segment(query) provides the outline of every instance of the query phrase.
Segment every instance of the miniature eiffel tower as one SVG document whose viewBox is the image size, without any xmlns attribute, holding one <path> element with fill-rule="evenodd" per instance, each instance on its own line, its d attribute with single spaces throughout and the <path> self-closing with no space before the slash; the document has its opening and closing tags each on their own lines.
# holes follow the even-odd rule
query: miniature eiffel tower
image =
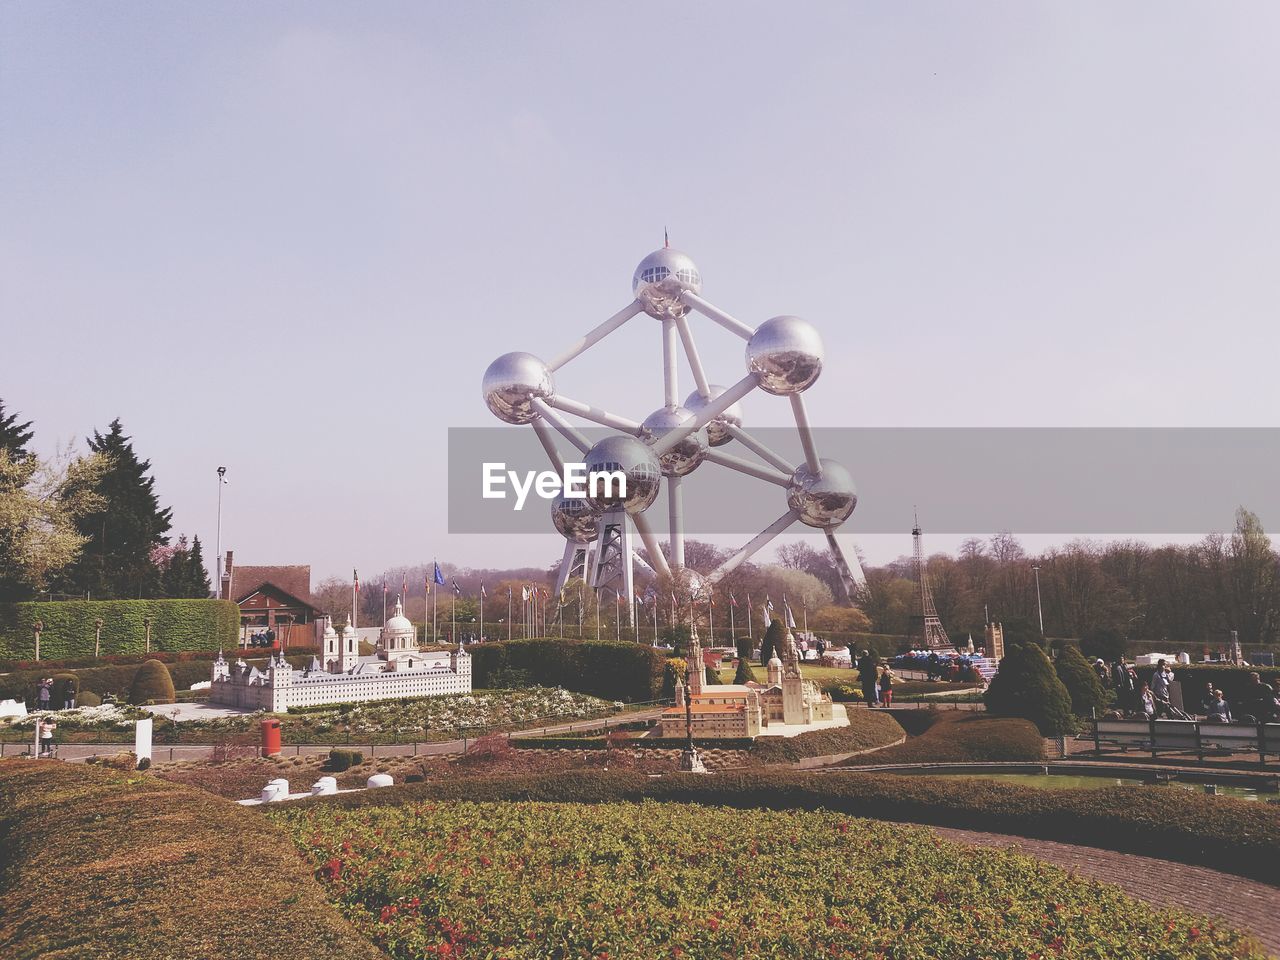
<svg viewBox="0 0 1280 960">
<path fill-rule="evenodd" d="M 911 618 L 908 631 L 908 639 L 913 649 L 950 650 L 953 646 L 938 616 L 929 584 L 922 544 L 922 536 L 917 513 L 913 527 L 914 565 L 917 583 L 917 612 Z"/>
</svg>

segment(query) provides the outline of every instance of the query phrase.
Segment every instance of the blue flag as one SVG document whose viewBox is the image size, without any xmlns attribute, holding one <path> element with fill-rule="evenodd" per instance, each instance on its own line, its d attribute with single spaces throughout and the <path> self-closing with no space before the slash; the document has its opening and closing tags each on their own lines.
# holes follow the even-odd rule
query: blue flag
<svg viewBox="0 0 1280 960">
<path fill-rule="evenodd" d="M 433 580 L 436 585 L 446 585 L 446 580 L 439 566 L 438 562 L 434 562 L 434 569 Z"/>
</svg>

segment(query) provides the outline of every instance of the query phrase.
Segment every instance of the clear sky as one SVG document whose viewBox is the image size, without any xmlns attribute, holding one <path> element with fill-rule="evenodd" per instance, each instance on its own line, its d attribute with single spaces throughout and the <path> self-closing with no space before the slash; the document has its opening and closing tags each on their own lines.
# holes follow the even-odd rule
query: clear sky
<svg viewBox="0 0 1280 960">
<path fill-rule="evenodd" d="M 632 268 L 663 236 L 698 260 L 707 296 L 752 324 L 781 312 L 803 315 L 823 331 L 829 366 L 806 399 L 816 425 L 1277 425 L 1274 368 L 1280 341 L 1279 57 L 1280 7 L 1269 3 L 459 3 L 32 3 L 0 5 L 0 398 L 35 422 L 42 452 L 122 418 L 175 514 L 175 529 L 214 542 L 215 466 L 229 466 L 222 541 L 245 563 L 311 562 L 317 577 L 441 557 L 476 566 L 551 562 L 561 550 L 555 535 L 501 541 L 447 535 L 443 456 L 447 427 L 495 424 L 479 399 L 479 377 L 494 355 L 519 348 L 550 356 L 629 301 Z M 635 320 L 613 346 L 559 378 L 565 392 L 640 418 L 657 403 L 658 337 Z M 702 346 L 714 380 L 741 376 L 740 343 Z M 784 425 L 787 404 L 751 396 L 748 424 Z M 868 543 L 872 561 L 909 551 L 905 534 Z"/>
</svg>

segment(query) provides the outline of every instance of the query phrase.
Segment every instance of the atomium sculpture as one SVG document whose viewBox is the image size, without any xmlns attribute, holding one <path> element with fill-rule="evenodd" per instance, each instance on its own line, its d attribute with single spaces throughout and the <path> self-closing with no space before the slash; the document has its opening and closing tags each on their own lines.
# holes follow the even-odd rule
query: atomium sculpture
<svg viewBox="0 0 1280 960">
<path fill-rule="evenodd" d="M 857 495 L 851 476 L 840 463 L 819 457 L 802 396 L 818 379 L 824 366 L 824 345 L 815 327 L 795 316 L 776 316 L 753 329 L 702 298 L 702 274 L 688 255 L 665 246 L 644 258 L 633 275 L 633 301 L 548 363 L 524 351 L 508 353 L 492 362 L 483 376 L 482 394 L 490 412 L 508 424 L 531 425 L 557 471 L 564 465 L 553 434 L 558 433 L 577 449 L 589 472 L 622 470 L 626 476 L 626 496 L 602 495 L 585 499 L 555 498 L 551 510 L 554 526 L 567 539 L 557 592 L 570 577 L 581 576 L 596 590 L 608 588 L 634 598 L 633 562 L 641 562 L 632 545 L 631 528 L 636 529 L 658 574 L 691 576 L 684 568 L 684 525 L 681 488 L 684 479 L 708 462 L 784 488 L 786 511 L 700 582 L 712 585 L 797 522 L 822 530 L 841 575 L 846 601 L 864 580 L 855 552 L 843 550 L 836 532 L 856 507 Z M 638 422 L 556 393 L 555 372 L 642 312 L 660 321 L 664 364 L 664 405 Z M 798 466 L 790 463 L 745 431 L 740 400 L 756 389 L 789 399 L 805 458 Z M 727 387 L 708 382 L 688 319 L 693 310 L 745 340 L 746 376 Z M 670 563 L 645 517 L 665 485 L 670 531 Z M 566 413 L 619 432 L 593 444 L 561 415 Z M 680 344 L 697 388 L 681 404 L 676 367 Z M 719 449 L 735 440 L 757 459 L 747 459 Z"/>
</svg>

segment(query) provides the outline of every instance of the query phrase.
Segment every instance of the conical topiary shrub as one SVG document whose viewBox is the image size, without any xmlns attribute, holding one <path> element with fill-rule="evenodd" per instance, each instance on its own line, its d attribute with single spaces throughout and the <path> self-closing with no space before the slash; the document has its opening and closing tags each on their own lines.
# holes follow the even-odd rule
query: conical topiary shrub
<svg viewBox="0 0 1280 960">
<path fill-rule="evenodd" d="M 767 666 L 770 659 L 776 653 L 780 655 L 785 635 L 785 629 L 780 619 L 773 619 L 769 625 L 762 641 L 760 656 L 762 666 Z"/>
<path fill-rule="evenodd" d="M 1106 693 L 1095 671 L 1073 643 L 1064 643 L 1054 664 L 1056 674 L 1067 690 L 1070 698 L 1072 711 L 1076 716 L 1088 717 L 1093 715 L 1093 711 L 1106 705 L 1107 698 Z"/>
<path fill-rule="evenodd" d="M 129 702 L 136 705 L 150 702 L 157 703 L 173 703 L 176 698 L 175 688 L 169 670 L 163 662 L 152 659 L 144 662 L 139 668 L 134 677 L 129 696 Z"/>
<path fill-rule="evenodd" d="M 1000 662 L 998 672 L 992 680 L 984 697 L 987 710 L 992 715 L 1024 718 L 1033 721 L 1044 736 L 1054 736 L 1074 730 L 1070 696 L 1042 649 L 1035 643 L 1015 645 Z"/>
</svg>

